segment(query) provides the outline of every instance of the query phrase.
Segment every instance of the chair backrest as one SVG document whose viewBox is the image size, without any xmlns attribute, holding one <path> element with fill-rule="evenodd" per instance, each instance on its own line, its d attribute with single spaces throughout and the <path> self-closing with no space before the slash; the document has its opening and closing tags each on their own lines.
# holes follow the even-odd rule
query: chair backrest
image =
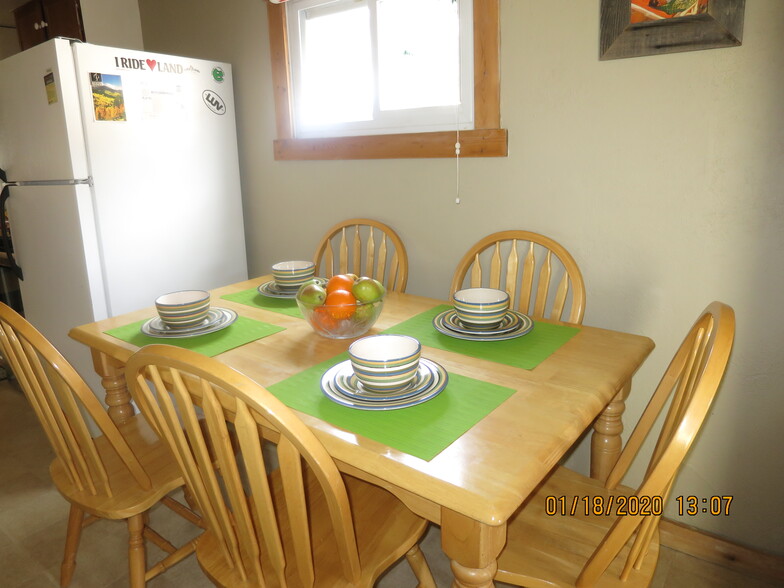
<svg viewBox="0 0 784 588">
<path fill-rule="evenodd" d="M 547 318 L 578 324 L 582 322 L 585 308 L 585 290 L 582 276 L 576 262 L 566 249 L 550 238 L 533 232 L 518 230 L 510 230 L 495 233 L 484 237 L 468 250 L 458 264 L 453 276 L 450 295 L 465 287 L 487 287 L 505 290 L 510 294 L 510 306 L 535 318 Z"/>
<path fill-rule="evenodd" d="M 619 484 L 668 400 L 670 404 L 645 475 L 635 494 L 640 505 L 646 502 L 648 497 L 662 497 L 662 503 L 667 499 L 679 469 L 704 421 L 725 371 L 733 343 L 735 328 L 735 316 L 732 308 L 720 302 L 713 302 L 703 312 L 691 328 L 671 362 L 606 482 L 607 488 L 612 489 Z M 603 541 L 593 554 L 581 573 L 580 580 L 590 586 L 605 570 L 637 529 L 637 534 L 627 559 L 622 579 L 641 563 L 661 516 L 659 508 L 654 504 L 650 514 L 640 513 L 618 517 Z"/>
<path fill-rule="evenodd" d="M 355 585 L 360 575 L 359 559 L 346 487 L 333 460 L 311 431 L 293 412 L 257 383 L 222 363 L 191 351 L 164 345 L 150 345 L 140 350 L 127 362 L 126 375 L 130 389 L 143 414 L 154 423 L 173 451 L 206 525 L 222 552 L 224 563 L 253 585 L 265 585 L 264 578 L 276 577 L 274 585 L 287 586 L 286 576 L 295 572 L 298 577 L 297 585 L 313 585 L 313 551 L 317 546 L 311 545 L 304 479 L 314 475 L 324 495 L 335 540 L 335 559 L 340 561 L 347 585 Z M 276 466 L 269 452 L 277 448 L 278 469 L 286 500 L 273 501 L 274 488 L 266 474 Z M 259 434 L 259 425 L 280 435 L 274 446 L 265 447 Z M 206 433 L 199 424 L 197 406 L 203 411 Z M 235 448 L 229 439 L 232 428 L 237 440 Z M 280 520 L 289 521 L 290 528 L 279 527 Z"/>
<path fill-rule="evenodd" d="M 0 303 L 0 347 L 7 362 L 33 409 L 63 469 L 74 486 L 95 496 L 113 496 L 112 481 L 107 473 L 108 469 L 93 439 L 88 420 L 101 432 L 140 487 L 146 490 L 152 487 L 150 478 L 96 396 L 74 369 L 48 340 L 24 318 L 5 304 Z"/>
<path fill-rule="evenodd" d="M 354 218 L 340 222 L 328 230 L 317 247 L 313 260 L 315 262 L 317 275 L 328 277 L 338 274 L 348 273 L 375 278 L 389 290 L 396 292 L 405 292 L 408 275 L 408 258 L 404 244 L 395 231 L 387 225 L 371 219 Z"/>
</svg>

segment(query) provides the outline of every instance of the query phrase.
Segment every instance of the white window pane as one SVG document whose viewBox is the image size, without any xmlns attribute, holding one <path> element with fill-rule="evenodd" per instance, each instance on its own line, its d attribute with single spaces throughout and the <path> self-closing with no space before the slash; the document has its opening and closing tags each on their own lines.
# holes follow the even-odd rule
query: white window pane
<svg viewBox="0 0 784 588">
<path fill-rule="evenodd" d="M 379 103 L 381 111 L 454 105 L 460 103 L 459 20 L 458 3 L 451 0 L 378 0 L 378 21 Z"/>
<path fill-rule="evenodd" d="M 290 0 L 286 5 L 292 80 L 294 133 L 296 137 L 308 137 L 438 131 L 473 128 L 473 84 L 472 11 L 471 0 Z"/>
<path fill-rule="evenodd" d="M 367 120 L 373 119 L 373 70 L 369 23 L 369 11 L 365 5 L 352 9 L 306 18 L 304 32 L 302 76 L 301 119 L 305 125 L 318 125 Z"/>
</svg>

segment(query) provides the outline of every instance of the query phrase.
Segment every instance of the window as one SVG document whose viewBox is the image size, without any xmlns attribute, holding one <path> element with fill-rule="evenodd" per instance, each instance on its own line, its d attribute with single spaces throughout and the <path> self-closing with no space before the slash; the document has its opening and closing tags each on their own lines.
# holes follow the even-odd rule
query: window
<svg viewBox="0 0 784 588">
<path fill-rule="evenodd" d="M 294 137 L 340 136 L 447 130 L 473 128 L 473 73 L 472 33 L 472 11 L 471 0 L 294 0 L 287 4 L 287 31 L 292 78 Z"/>
<path fill-rule="evenodd" d="M 473 18 L 473 59 L 454 59 L 453 63 L 473 63 L 473 71 L 451 71 L 451 82 L 432 84 L 433 91 L 413 93 L 425 101 L 411 104 L 410 93 L 397 93 L 393 87 L 416 77 L 418 71 L 427 70 L 428 53 L 450 46 L 456 56 L 456 41 L 450 45 L 442 39 L 425 50 L 417 45 L 417 60 L 408 60 L 401 35 L 392 34 L 381 25 L 374 29 L 372 11 L 383 11 L 385 22 L 395 22 L 388 11 L 401 2 L 390 3 L 383 0 L 338 0 L 328 3 L 323 0 L 304 0 L 292 4 L 287 13 L 285 5 L 269 4 L 268 11 L 278 138 L 274 143 L 276 159 L 339 159 L 417 157 L 454 157 L 455 127 L 460 124 L 461 157 L 506 155 L 507 133 L 500 126 L 498 0 L 473 0 L 473 10 L 462 11 Z M 290 75 L 290 67 L 307 69 L 307 57 L 297 50 L 289 51 L 288 44 L 320 49 L 319 55 L 327 60 L 316 69 L 329 72 L 328 84 L 313 76 L 307 83 Z M 358 100 L 349 107 L 326 94 L 328 87 L 338 85 L 342 86 L 378 80 L 378 87 L 352 86 L 352 93 Z M 341 77 L 333 67 L 338 55 L 357 57 L 348 70 L 355 72 L 362 68 L 370 75 Z M 340 35 L 340 47 L 335 41 L 335 28 L 351 20 L 364 23 L 351 29 L 360 33 Z M 303 83 L 315 84 L 317 101 L 308 104 Z M 449 28 L 432 25 L 432 36 L 449 35 Z M 367 52 L 368 37 L 377 39 L 378 52 Z M 385 44 L 395 48 L 391 60 L 383 56 Z M 290 40 L 289 32 L 294 24 L 293 37 L 304 36 L 304 42 Z M 330 38 L 321 45 L 320 35 L 326 31 Z M 330 136 L 337 125 L 341 126 L 340 136 Z M 458 81 L 467 81 L 462 96 Z M 300 102 L 295 116 L 295 95 Z M 424 14 L 420 24 L 428 26 Z M 422 0 L 408 0 L 423 5 Z M 461 105 L 457 114 L 455 104 Z"/>
</svg>

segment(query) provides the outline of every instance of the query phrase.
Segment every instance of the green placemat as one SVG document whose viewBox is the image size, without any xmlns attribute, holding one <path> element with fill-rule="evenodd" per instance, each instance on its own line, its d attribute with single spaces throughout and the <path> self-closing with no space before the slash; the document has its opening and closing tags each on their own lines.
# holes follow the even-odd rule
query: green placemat
<svg viewBox="0 0 784 588">
<path fill-rule="evenodd" d="M 536 321 L 533 330 L 521 337 L 500 341 L 472 341 L 454 338 L 443 334 L 436 330 L 432 322 L 435 316 L 451 307 L 447 305 L 440 305 L 383 331 L 385 333 L 404 334 L 417 338 L 422 345 L 455 352 L 472 357 L 491 361 L 525 369 L 533 369 L 579 332 L 579 328 Z"/>
<path fill-rule="evenodd" d="M 291 299 L 278 298 L 274 298 L 261 295 L 255 287 L 244 291 L 222 296 L 221 298 L 253 307 L 271 311 L 299 318 L 303 318 L 295 300 Z"/>
<path fill-rule="evenodd" d="M 220 331 L 190 338 L 161 338 L 151 337 L 141 332 L 140 328 L 147 319 L 106 331 L 106 333 L 127 342 L 140 347 L 150 344 L 168 344 L 196 351 L 211 357 L 253 341 L 284 330 L 286 328 L 239 316 L 235 322 Z"/>
<path fill-rule="evenodd" d="M 269 387 L 270 392 L 291 408 L 316 417 L 331 424 L 427 461 L 432 459 L 513 394 L 512 389 L 450 373 L 447 387 L 436 397 L 419 405 L 388 411 L 373 411 L 350 408 L 332 402 L 321 392 L 320 383 L 322 375 L 331 367 L 347 358 L 347 354 L 342 354 Z"/>
</svg>

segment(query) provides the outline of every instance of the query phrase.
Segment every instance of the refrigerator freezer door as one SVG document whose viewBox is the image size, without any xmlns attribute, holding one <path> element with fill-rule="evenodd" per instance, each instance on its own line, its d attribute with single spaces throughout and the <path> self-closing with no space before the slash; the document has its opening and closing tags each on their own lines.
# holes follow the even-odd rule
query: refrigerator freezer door
<svg viewBox="0 0 784 588">
<path fill-rule="evenodd" d="M 231 69 L 228 64 L 82 44 L 74 45 L 90 171 L 94 181 L 94 200 L 110 315 L 118 314 L 152 305 L 158 295 L 179 289 L 209 289 L 247 278 Z"/>
<path fill-rule="evenodd" d="M 56 180 L 88 177 L 88 173 L 81 118 L 73 71 L 73 57 L 69 42 L 62 39 L 55 39 L 0 61 L 0 167 L 6 170 L 9 180 L 21 181 L 34 180 Z"/>
</svg>

